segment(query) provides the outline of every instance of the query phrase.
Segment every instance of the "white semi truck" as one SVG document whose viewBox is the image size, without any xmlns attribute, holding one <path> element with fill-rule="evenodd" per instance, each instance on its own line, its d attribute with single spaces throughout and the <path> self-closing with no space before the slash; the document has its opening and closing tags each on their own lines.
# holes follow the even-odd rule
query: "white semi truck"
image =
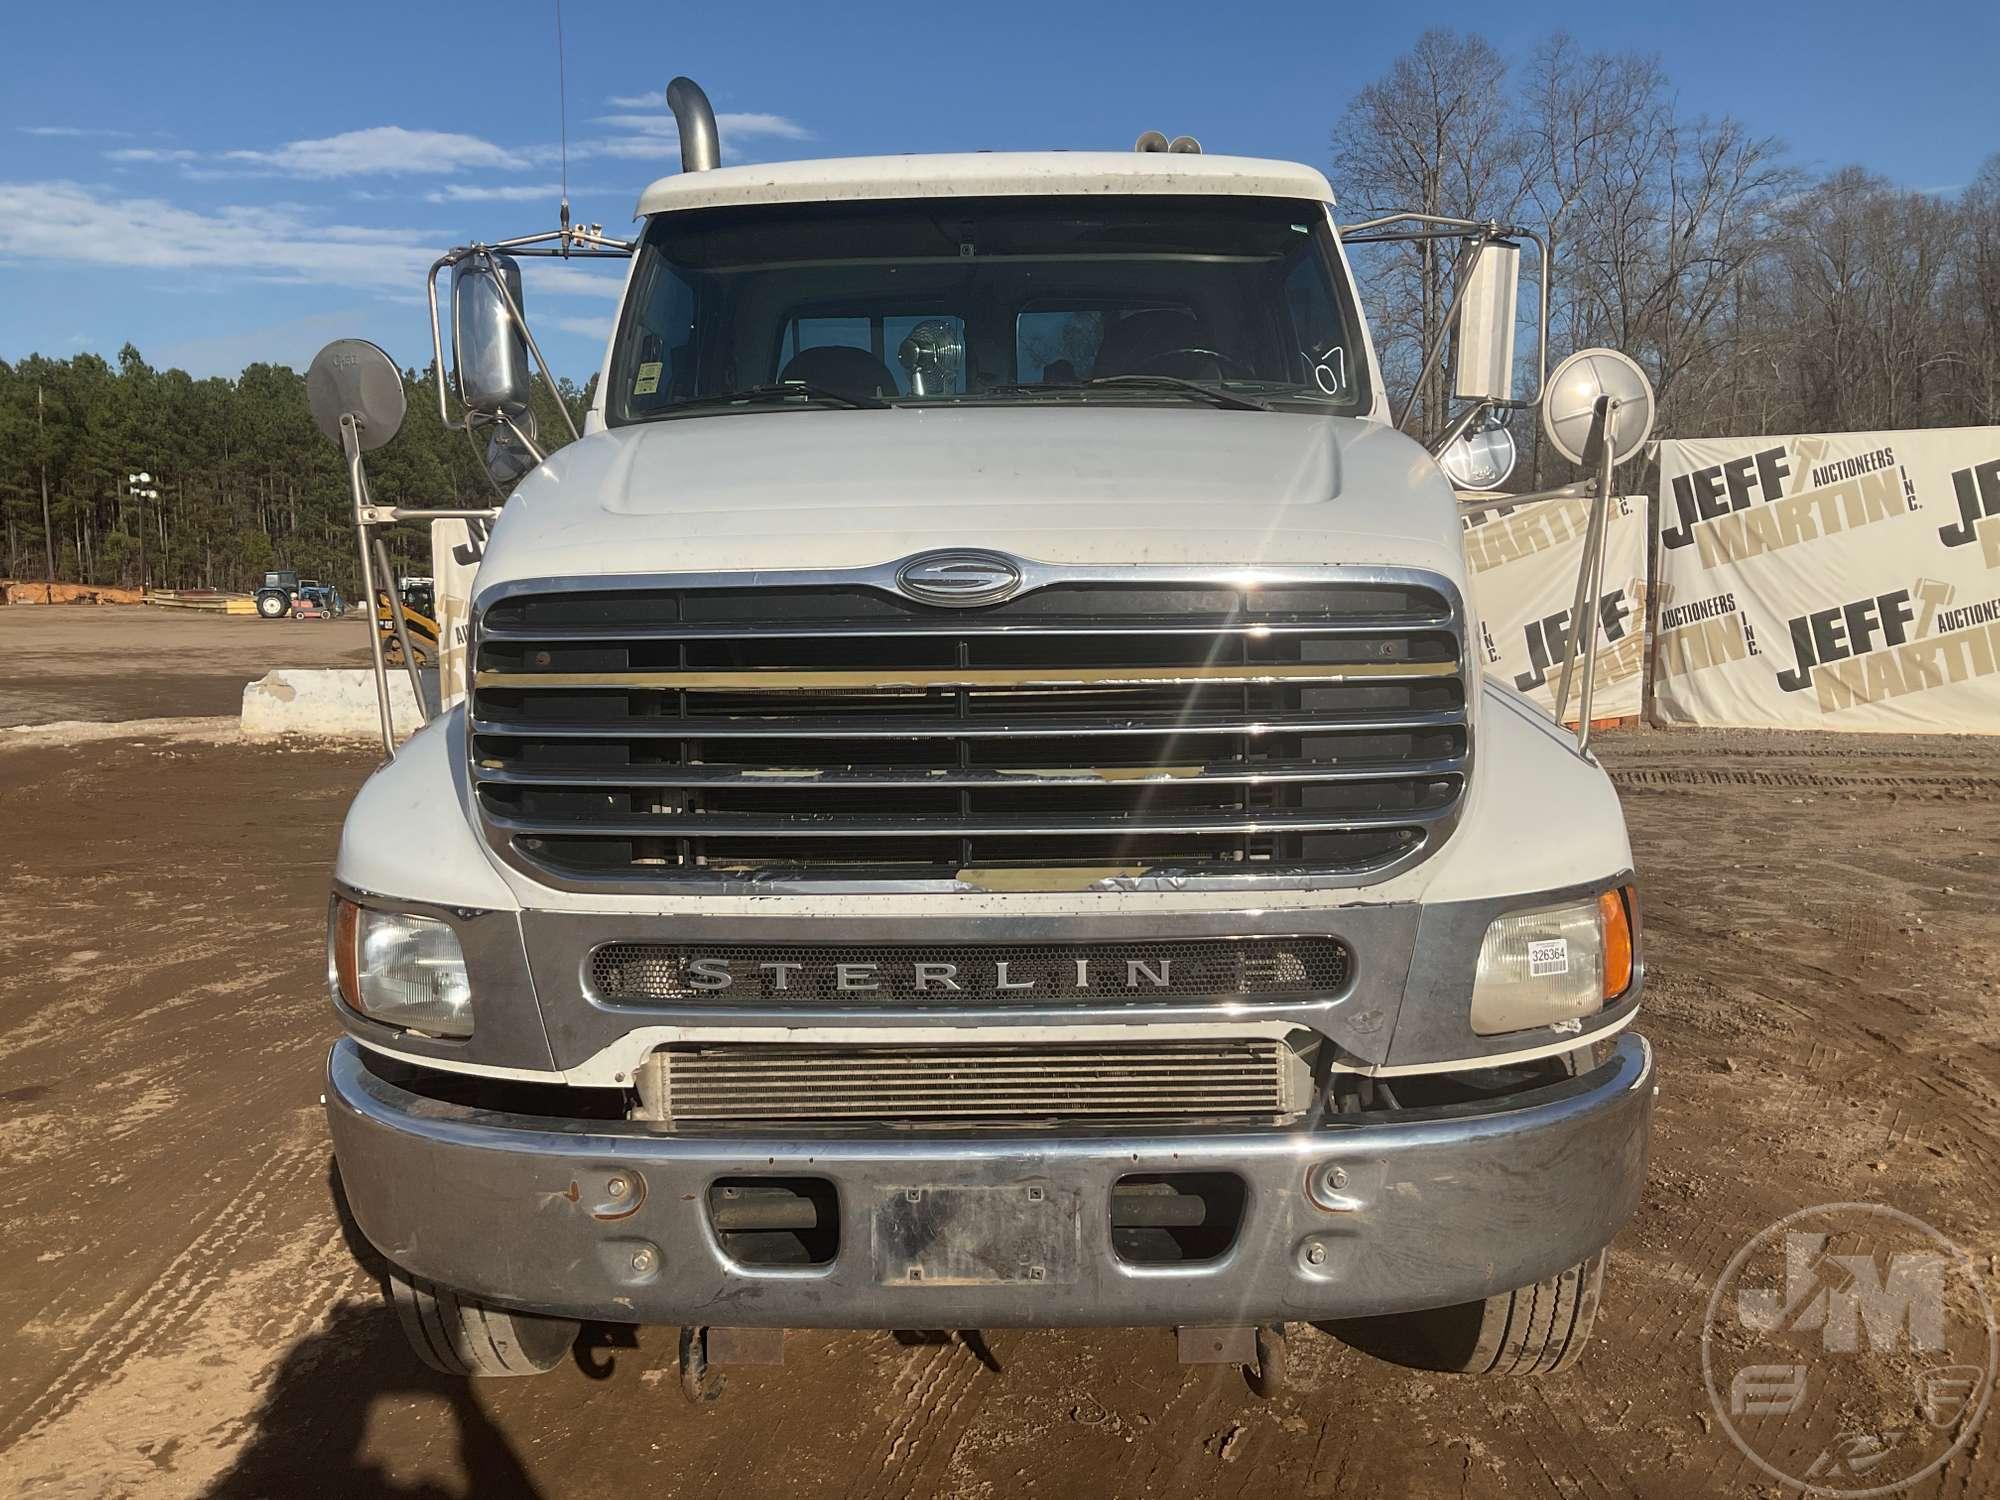
<svg viewBox="0 0 2000 1500">
<path fill-rule="evenodd" d="M 1243 1362 L 1261 1386 L 1279 1378 L 1285 1325 L 1308 1321 L 1438 1368 L 1511 1374 L 1564 1368 L 1588 1341 L 1609 1242 L 1640 1199 L 1654 1083 L 1648 1044 L 1630 1031 L 1644 977 L 1632 859 L 1615 790 L 1586 747 L 1592 641 L 1570 643 L 1583 700 L 1575 736 L 1480 671 L 1459 530 L 1468 501 L 1394 422 L 1342 242 L 1420 235 L 1465 251 L 1449 359 L 1461 409 L 1447 458 L 1492 456 L 1495 415 L 1511 410 L 1520 229 L 1404 214 L 1342 229 L 1318 171 L 1143 137 L 1138 151 L 916 156 L 719 168 L 706 98 L 675 81 L 686 168 L 643 192 L 632 245 L 577 226 L 444 257 L 453 290 L 439 401 L 515 487 L 494 522 L 472 596 L 466 696 L 396 748 L 373 776 L 346 817 L 331 903 L 328 974 L 339 1025 L 325 1095 L 342 1187 L 419 1356 L 460 1375 L 530 1374 L 562 1360 L 582 1319 L 678 1326 L 689 1394 L 712 1396 L 722 1364 L 782 1357 L 784 1329 L 1121 1325 L 1178 1329 L 1183 1359 Z M 532 369 L 517 255 L 630 255 L 622 308 L 581 438 L 545 456 L 528 413 Z M 375 350 L 343 340 L 314 364 L 314 409 L 348 454 L 365 566 L 387 570 L 378 528 L 429 515 L 373 505 L 363 455 L 395 432 L 402 390 Z M 1602 498 L 1648 406 L 1601 353 L 1547 380 L 1550 435 L 1595 472 L 1567 492 Z"/>
</svg>

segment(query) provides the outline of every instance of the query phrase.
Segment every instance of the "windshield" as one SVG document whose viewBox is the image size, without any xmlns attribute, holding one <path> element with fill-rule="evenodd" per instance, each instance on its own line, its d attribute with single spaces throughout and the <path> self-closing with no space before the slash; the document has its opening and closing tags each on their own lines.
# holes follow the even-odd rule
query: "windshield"
<svg viewBox="0 0 2000 1500">
<path fill-rule="evenodd" d="M 1220 196 L 1051 196 L 764 205 L 661 213 L 648 226 L 616 339 L 607 409 L 611 423 L 778 407 L 1095 402 L 1282 407 L 1349 414 L 1366 411 L 1365 366 L 1350 294 L 1323 203 Z"/>
</svg>

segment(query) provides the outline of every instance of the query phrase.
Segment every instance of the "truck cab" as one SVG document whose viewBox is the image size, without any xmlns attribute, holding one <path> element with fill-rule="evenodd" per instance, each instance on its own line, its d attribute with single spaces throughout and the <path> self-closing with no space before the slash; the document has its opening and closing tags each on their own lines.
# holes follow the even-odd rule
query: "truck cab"
<svg viewBox="0 0 2000 1500">
<path fill-rule="evenodd" d="M 730 1357 L 773 1357 L 785 1329 L 1128 1325 L 1180 1330 L 1182 1355 L 1275 1368 L 1286 1324 L 1311 1321 L 1466 1372 L 1547 1371 L 1574 1361 L 1590 1335 L 1608 1243 L 1639 1201 L 1654 1086 L 1648 1045 L 1630 1030 L 1644 981 L 1635 873 L 1616 794 L 1568 731 L 1479 670 L 1457 495 L 1429 451 L 1396 430 L 1324 177 L 1299 164 L 1145 150 L 896 157 L 686 170 L 645 190 L 623 302 L 583 436 L 531 466 L 494 523 L 472 593 L 466 692 L 369 779 L 346 818 L 329 915 L 329 981 L 339 1025 L 325 1097 L 343 1188 L 420 1356 L 456 1374 L 527 1374 L 561 1360 L 580 1319 L 679 1326 L 691 1395 Z"/>
</svg>

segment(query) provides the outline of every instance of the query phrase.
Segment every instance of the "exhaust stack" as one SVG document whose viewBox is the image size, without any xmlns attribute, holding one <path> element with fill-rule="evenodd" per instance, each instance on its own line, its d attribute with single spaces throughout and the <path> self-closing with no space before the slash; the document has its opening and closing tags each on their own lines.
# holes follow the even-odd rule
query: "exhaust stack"
<svg viewBox="0 0 2000 1500">
<path fill-rule="evenodd" d="M 698 84 L 684 76 L 676 76 L 667 87 L 666 101 L 676 120 L 680 139 L 683 172 L 710 171 L 719 165 L 719 139 L 714 112 L 706 94 Z"/>
</svg>

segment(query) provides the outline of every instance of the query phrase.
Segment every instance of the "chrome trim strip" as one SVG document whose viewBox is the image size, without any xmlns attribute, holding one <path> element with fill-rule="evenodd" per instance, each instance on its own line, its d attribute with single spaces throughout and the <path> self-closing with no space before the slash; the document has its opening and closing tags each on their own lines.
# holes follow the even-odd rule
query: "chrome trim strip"
<svg viewBox="0 0 2000 1500">
<path fill-rule="evenodd" d="M 1460 710 L 1427 710 L 1366 717 L 1332 716 L 1210 719 L 1192 718 L 1125 719 L 1115 722 L 1085 717 L 1012 722 L 927 719 L 884 720 L 787 718 L 771 714 L 756 722 L 694 718 L 622 721 L 618 727 L 574 721 L 528 722 L 469 720 L 473 734 L 517 738 L 686 739 L 855 739 L 954 738 L 1181 737 L 1385 732 L 1395 730 L 1452 727 L 1467 723 L 1467 714 Z"/>
<path fill-rule="evenodd" d="M 1249 817 L 1214 814 L 1187 816 L 1149 814 L 1143 823 L 1123 815 L 1018 820 L 846 818 L 835 824 L 814 821 L 811 813 L 770 817 L 744 813 L 705 813 L 618 819 L 594 818 L 584 823 L 552 818 L 516 818 L 485 811 L 488 826 L 514 834 L 553 837 L 779 837 L 804 839 L 894 837 L 925 838 L 1081 835 L 1129 830 L 1136 835 L 1234 835 L 1268 833 L 1345 831 L 1432 825 L 1452 815 L 1455 809 L 1449 805 L 1348 814 L 1289 813 Z"/>
<path fill-rule="evenodd" d="M 1204 666 L 1110 669 L 1045 667 L 1023 668 L 969 668 L 916 671 L 905 669 L 816 669 L 762 668 L 733 671 L 682 670 L 666 671 L 540 672 L 477 671 L 474 687 L 529 689 L 565 687 L 656 690 L 775 695 L 844 689 L 874 695 L 956 688 L 1099 689 L 1211 686 L 1327 685 L 1458 676 L 1457 662 L 1411 662 L 1328 664 L 1275 664 L 1253 667 Z M 793 639 L 811 634 L 801 629 Z"/>
<path fill-rule="evenodd" d="M 977 635 L 992 638 L 1055 636 L 1107 637 L 1196 635 L 1274 637 L 1306 634 L 1344 636 L 1450 630 L 1454 619 L 1448 614 L 1410 617 L 1348 617 L 1335 622 L 1274 621 L 1266 623 L 1208 626 L 1172 622 L 1117 624 L 1084 618 L 1075 623 L 986 620 L 972 615 L 957 624 L 908 624 L 879 628 L 850 624 L 817 628 L 811 633 L 826 639 L 863 639 Z M 635 623 L 629 626 L 552 626 L 539 628 L 487 623 L 485 638 L 497 641 L 589 642 L 594 641 L 688 641 L 786 639 L 804 633 L 796 626 Z"/>
<path fill-rule="evenodd" d="M 776 791 L 816 789 L 1112 787 L 1151 784 L 1255 785 L 1301 783 L 1393 782 L 1462 776 L 1467 768 L 1463 756 L 1424 760 L 1335 763 L 1267 762 L 1252 767 L 1226 762 L 1181 768 L 1152 766 L 1126 768 L 1025 770 L 972 768 L 931 771 L 864 767 L 809 771 L 717 765 L 658 768 L 641 767 L 577 768 L 544 771 L 489 767 L 477 762 L 471 767 L 474 780 L 492 785 L 741 788 Z"/>
</svg>

